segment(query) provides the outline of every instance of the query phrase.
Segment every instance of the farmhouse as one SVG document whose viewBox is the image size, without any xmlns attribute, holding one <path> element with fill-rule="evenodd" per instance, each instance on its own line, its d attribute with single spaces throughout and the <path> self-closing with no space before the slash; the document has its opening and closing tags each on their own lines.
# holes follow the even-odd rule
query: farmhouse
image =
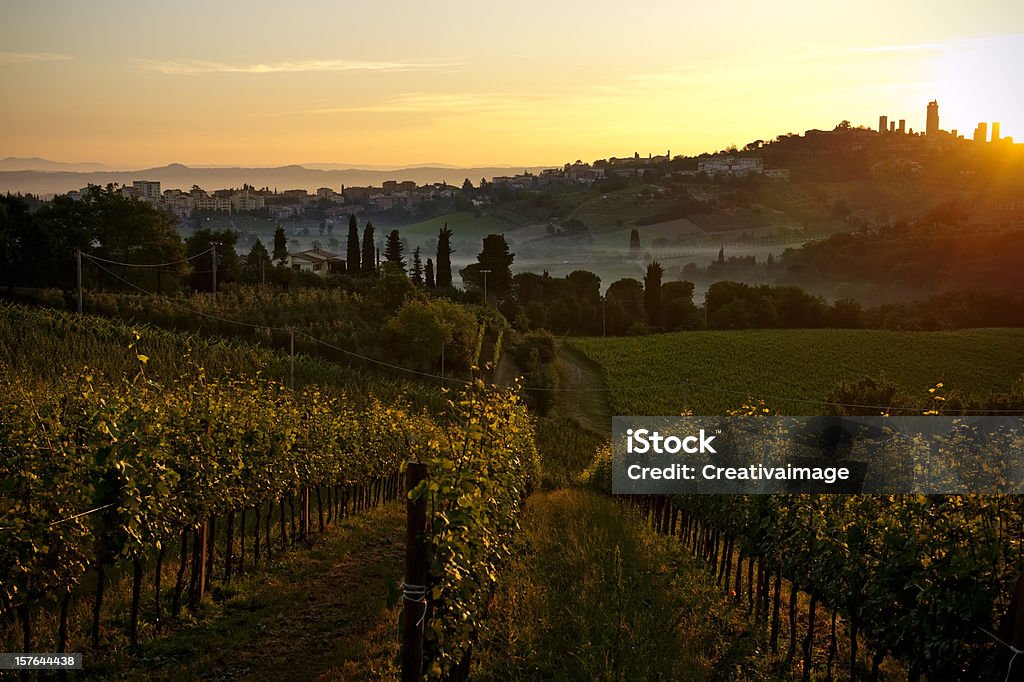
<svg viewBox="0 0 1024 682">
<path fill-rule="evenodd" d="M 336 254 L 321 249 L 317 246 L 306 251 L 289 254 L 289 266 L 294 270 L 304 272 L 312 272 L 322 276 L 331 271 L 343 271 L 345 266 L 345 260 Z"/>
</svg>

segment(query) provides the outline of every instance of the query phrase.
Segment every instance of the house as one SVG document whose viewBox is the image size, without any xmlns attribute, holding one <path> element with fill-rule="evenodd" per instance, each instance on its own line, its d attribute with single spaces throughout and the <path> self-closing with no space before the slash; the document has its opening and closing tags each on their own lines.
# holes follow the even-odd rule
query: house
<svg viewBox="0 0 1024 682">
<path fill-rule="evenodd" d="M 289 254 L 289 266 L 294 270 L 302 272 L 312 272 L 322 276 L 331 271 L 344 271 L 345 260 L 336 254 L 326 251 L 316 246 L 314 248 L 306 251 Z"/>
</svg>

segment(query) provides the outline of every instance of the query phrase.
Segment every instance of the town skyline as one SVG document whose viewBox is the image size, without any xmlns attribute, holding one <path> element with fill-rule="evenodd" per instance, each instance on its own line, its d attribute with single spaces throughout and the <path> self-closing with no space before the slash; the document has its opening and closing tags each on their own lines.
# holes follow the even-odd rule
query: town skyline
<svg viewBox="0 0 1024 682">
<path fill-rule="evenodd" d="M 1012 63 L 1024 63 L 1024 14 L 1019 7 L 991 0 L 966 7 L 937 9 L 928 3 L 912 2 L 895 7 L 872 0 L 852 12 L 795 1 L 766 7 L 756 3 L 696 8 L 658 1 L 625 15 L 612 3 L 564 2 L 555 7 L 527 1 L 508 8 L 489 8 L 486 18 L 466 2 L 431 8 L 401 2 L 378 7 L 309 3 L 286 13 L 270 3 L 224 4 L 211 8 L 186 1 L 162 6 L 93 7 L 12 1 L 5 5 L 8 20 L 0 29 L 0 84 L 13 104 L 0 112 L 1 155 L 139 169 L 177 163 L 193 166 L 270 166 L 335 163 L 396 168 L 438 164 L 461 166 L 541 166 L 643 150 L 694 155 L 780 134 L 830 126 L 843 119 L 872 128 L 881 111 L 917 130 L 925 129 L 923 102 L 937 100 L 943 107 L 944 128 L 970 132 L 979 121 L 1002 121 L 1002 135 L 1024 140 L 1024 104 L 1007 84 Z"/>
</svg>

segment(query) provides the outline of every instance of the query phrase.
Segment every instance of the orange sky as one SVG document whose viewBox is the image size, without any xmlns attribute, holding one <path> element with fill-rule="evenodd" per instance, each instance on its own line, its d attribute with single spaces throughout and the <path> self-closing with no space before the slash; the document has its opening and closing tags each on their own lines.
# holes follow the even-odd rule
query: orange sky
<svg viewBox="0 0 1024 682">
<path fill-rule="evenodd" d="M 537 2 L 366 3 L 172 2 L 157 6 L 124 2 L 83 3 L 3 1 L 0 29 L 0 156 L 37 156 L 64 161 L 97 161 L 120 167 L 145 167 L 169 163 L 261 165 L 314 162 L 402 166 L 430 162 L 464 165 L 541 165 L 632 154 L 697 153 L 815 127 L 830 128 L 843 119 L 873 127 L 881 113 L 923 129 L 927 101 L 938 98 L 943 128 L 970 134 L 978 120 L 1001 120 L 1003 133 L 1024 142 L 1024 98 L 1019 89 L 1019 65 L 1024 63 L 1024 7 L 1018 2 L 977 1 L 944 8 L 933 2 L 886 3 L 744 2 L 687 3 L 650 0 L 640 3 L 564 0 Z"/>
</svg>

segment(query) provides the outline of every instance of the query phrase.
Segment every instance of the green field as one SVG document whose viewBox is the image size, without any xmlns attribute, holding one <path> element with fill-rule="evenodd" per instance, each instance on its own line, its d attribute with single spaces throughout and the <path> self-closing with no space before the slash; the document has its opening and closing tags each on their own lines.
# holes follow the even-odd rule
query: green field
<svg viewBox="0 0 1024 682">
<path fill-rule="evenodd" d="M 397 228 L 402 236 L 415 242 L 424 241 L 437 237 L 439 231 L 446 223 L 456 239 L 481 239 L 489 234 L 507 232 L 516 229 L 518 225 L 498 217 L 487 215 L 476 217 L 471 212 L 458 212 L 448 214 L 417 223 L 401 226 Z"/>
<path fill-rule="evenodd" d="M 825 406 L 818 404 L 840 381 L 882 376 L 898 384 L 908 396 L 927 396 L 928 387 L 943 381 L 945 391 L 958 390 L 972 395 L 1008 391 L 1024 373 L 1024 329 L 979 329 L 950 332 L 902 332 L 867 330 L 753 330 L 730 332 L 687 332 L 643 337 L 566 339 L 566 344 L 599 364 L 611 393 L 610 402 L 614 415 L 678 415 L 688 401 L 695 414 L 722 414 L 754 399 L 763 399 L 769 408 L 788 415 L 821 414 Z"/>
</svg>

